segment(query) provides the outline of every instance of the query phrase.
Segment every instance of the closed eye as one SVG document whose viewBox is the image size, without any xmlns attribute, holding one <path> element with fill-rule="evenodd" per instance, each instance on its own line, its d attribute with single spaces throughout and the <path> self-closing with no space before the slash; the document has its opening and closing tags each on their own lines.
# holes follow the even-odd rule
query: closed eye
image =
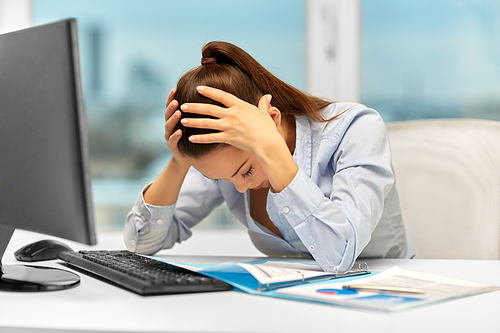
<svg viewBox="0 0 500 333">
<path fill-rule="evenodd" d="M 242 177 L 245 179 L 249 177 L 253 174 L 254 170 L 253 166 L 250 166 L 249 170 L 246 173 L 242 174 Z"/>
</svg>

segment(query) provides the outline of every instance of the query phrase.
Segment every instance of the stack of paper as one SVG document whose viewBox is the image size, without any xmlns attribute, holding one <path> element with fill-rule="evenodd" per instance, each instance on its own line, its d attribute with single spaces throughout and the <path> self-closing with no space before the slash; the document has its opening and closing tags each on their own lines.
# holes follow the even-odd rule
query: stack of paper
<svg viewBox="0 0 500 333">
<path fill-rule="evenodd" d="M 314 302 L 375 311 L 390 312 L 400 311 L 493 291 L 499 291 L 499 287 L 470 281 L 405 270 L 396 266 L 386 271 L 370 275 L 368 268 L 359 267 L 342 274 L 324 272 L 317 264 L 291 261 L 269 260 L 260 260 L 243 263 L 236 263 L 232 262 L 212 265 L 194 265 L 176 262 L 157 257 L 150 257 L 159 260 L 204 274 L 219 279 L 232 285 L 243 292 L 272 297 Z"/>
<path fill-rule="evenodd" d="M 371 310 L 388 312 L 399 311 L 478 294 L 500 290 L 498 287 L 480 283 L 405 270 L 396 266 L 386 271 L 369 277 L 357 279 L 355 284 L 368 290 L 373 289 L 373 291 L 364 291 L 353 289 L 345 289 L 346 286 L 353 285 L 355 282 L 345 283 L 326 283 L 300 286 L 277 290 L 275 294 L 293 298 Z M 391 288 L 411 289 L 409 292 L 390 292 Z M 383 293 L 383 289 L 390 290 Z"/>
</svg>

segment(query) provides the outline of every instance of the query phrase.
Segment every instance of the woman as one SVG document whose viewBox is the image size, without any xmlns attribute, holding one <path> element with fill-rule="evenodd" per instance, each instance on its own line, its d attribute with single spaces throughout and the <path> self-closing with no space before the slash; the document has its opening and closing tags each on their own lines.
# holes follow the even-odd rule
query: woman
<svg viewBox="0 0 500 333">
<path fill-rule="evenodd" d="M 125 229 L 125 240 L 128 250 L 150 254 L 191 237 L 190 229 L 224 201 L 233 215 L 246 227 L 255 246 L 265 254 L 311 257 L 325 270 L 336 268 L 339 272 L 350 269 L 357 257 L 408 258 L 413 256 L 413 249 L 405 232 L 391 162 L 391 153 L 384 123 L 377 112 L 362 105 L 351 103 L 333 103 L 307 95 L 278 79 L 240 48 L 226 42 L 211 42 L 202 49 L 202 65 L 183 76 L 167 98 L 165 137 L 173 156 L 156 180 L 145 188 L 127 218 Z"/>
</svg>

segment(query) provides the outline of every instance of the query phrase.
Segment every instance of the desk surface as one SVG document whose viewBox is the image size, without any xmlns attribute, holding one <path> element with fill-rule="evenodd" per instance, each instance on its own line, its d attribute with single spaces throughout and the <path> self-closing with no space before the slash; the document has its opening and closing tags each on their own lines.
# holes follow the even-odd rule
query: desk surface
<svg viewBox="0 0 500 333">
<path fill-rule="evenodd" d="M 500 292 L 484 294 L 394 314 L 381 314 L 341 308 L 333 306 L 263 297 L 234 291 L 196 294 L 142 297 L 80 273 L 81 285 L 76 288 L 63 291 L 40 293 L 22 293 L 0 292 L 0 332 L 53 332 L 58 330 L 76 332 L 260 332 L 398 332 L 499 332 Z M 194 255 L 204 254 L 198 257 L 199 261 L 214 262 L 235 259 L 226 255 L 251 259 L 263 256 L 253 246 L 244 230 L 195 230 L 193 238 L 161 254 L 175 260 L 192 259 Z M 490 260 L 462 260 L 384 259 L 386 260 L 366 260 L 372 270 L 383 270 L 396 265 L 406 269 L 467 279 L 500 286 L 500 261 Z M 50 237 L 16 230 L 3 259 L 4 264 L 14 263 L 13 254 L 18 248 L 30 242 Z M 64 241 L 76 250 L 85 249 L 122 249 L 121 233 L 100 233 L 98 246 L 90 247 L 68 241 Z M 56 260 L 42 263 L 47 266 L 61 267 L 61 263 Z"/>
</svg>

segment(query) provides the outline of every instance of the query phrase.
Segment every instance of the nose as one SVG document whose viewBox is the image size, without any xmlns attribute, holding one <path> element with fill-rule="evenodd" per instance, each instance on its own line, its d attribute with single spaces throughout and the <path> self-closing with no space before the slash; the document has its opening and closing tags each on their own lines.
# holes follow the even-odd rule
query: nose
<svg viewBox="0 0 500 333">
<path fill-rule="evenodd" d="M 245 193 L 248 189 L 250 185 L 251 180 L 250 179 L 246 180 L 238 180 L 230 179 L 228 180 L 234 184 L 237 191 L 241 193 Z"/>
</svg>

